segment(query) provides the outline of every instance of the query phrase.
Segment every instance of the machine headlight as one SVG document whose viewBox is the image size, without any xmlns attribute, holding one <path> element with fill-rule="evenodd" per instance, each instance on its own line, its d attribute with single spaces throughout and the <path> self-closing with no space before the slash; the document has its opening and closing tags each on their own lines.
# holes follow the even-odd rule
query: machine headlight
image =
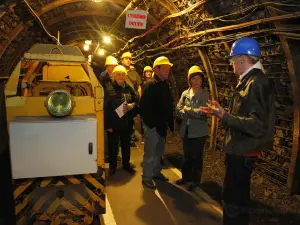
<svg viewBox="0 0 300 225">
<path fill-rule="evenodd" d="M 72 111 L 75 105 L 75 103 L 72 96 L 69 94 L 64 90 L 57 90 L 52 92 L 48 95 L 48 96 L 45 102 L 45 105 L 50 115 L 59 117 L 63 117 L 69 115 Z"/>
</svg>

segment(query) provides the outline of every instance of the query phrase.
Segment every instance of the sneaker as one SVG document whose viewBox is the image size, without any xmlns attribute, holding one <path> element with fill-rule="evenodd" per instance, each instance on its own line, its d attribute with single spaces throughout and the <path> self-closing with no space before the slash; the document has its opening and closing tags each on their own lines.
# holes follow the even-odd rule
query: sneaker
<svg viewBox="0 0 300 225">
<path fill-rule="evenodd" d="M 142 184 L 149 188 L 154 189 L 156 189 L 156 186 L 153 180 L 142 180 Z"/>
<path fill-rule="evenodd" d="M 194 183 L 192 183 L 188 186 L 187 190 L 192 192 L 192 190 L 193 192 L 196 187 L 199 187 L 200 184 L 198 183 L 192 182 Z"/>
<path fill-rule="evenodd" d="M 175 182 L 177 185 L 183 185 L 187 182 L 183 179 L 180 179 Z"/>
<path fill-rule="evenodd" d="M 158 174 L 153 177 L 153 179 L 158 180 L 164 181 L 165 182 L 169 181 L 169 179 L 161 173 Z"/>
</svg>

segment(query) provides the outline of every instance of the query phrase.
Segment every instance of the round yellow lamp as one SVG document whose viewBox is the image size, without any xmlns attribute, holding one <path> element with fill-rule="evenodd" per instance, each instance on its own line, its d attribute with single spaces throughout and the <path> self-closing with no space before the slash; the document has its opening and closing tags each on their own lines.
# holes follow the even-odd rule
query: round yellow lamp
<svg viewBox="0 0 300 225">
<path fill-rule="evenodd" d="M 45 105 L 47 109 L 49 114 L 52 116 L 59 117 L 64 117 L 71 114 L 75 106 L 75 101 L 74 101 L 72 96 L 64 90 L 58 90 L 51 92 L 48 96 L 45 102 Z"/>
</svg>

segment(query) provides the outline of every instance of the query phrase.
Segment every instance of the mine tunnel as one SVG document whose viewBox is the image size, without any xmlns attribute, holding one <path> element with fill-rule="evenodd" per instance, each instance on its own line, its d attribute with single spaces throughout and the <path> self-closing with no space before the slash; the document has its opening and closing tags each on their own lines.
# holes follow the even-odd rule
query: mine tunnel
<svg viewBox="0 0 300 225">
<path fill-rule="evenodd" d="M 168 82 L 176 106 L 183 91 L 189 87 L 187 73 L 194 64 L 200 67 L 204 75 L 204 88 L 208 91 L 211 100 L 217 100 L 227 111 L 233 93 L 238 83 L 238 78 L 228 60 L 233 43 L 238 39 L 245 37 L 252 37 L 259 43 L 261 52 L 260 61 L 275 92 L 275 106 L 276 116 L 273 145 L 258 156 L 252 176 L 251 192 L 252 204 L 262 210 L 253 211 L 251 224 L 298 224 L 300 209 L 299 197 L 300 193 L 300 64 L 300 0 L 292 0 L 137 0 L 2 0 L 0 6 L 0 180 L 0 192 L 1 200 L 0 225 L 25 224 L 91 224 L 88 218 L 85 223 L 64 221 L 50 223 L 47 219 L 42 223 L 27 222 L 21 216 L 30 214 L 25 205 L 32 190 L 25 189 L 31 184 L 24 183 L 17 187 L 26 190 L 16 189 L 11 173 L 10 135 L 8 127 L 10 123 L 7 107 L 17 103 L 8 102 L 5 89 L 16 68 L 21 65 L 19 80 L 14 81 L 20 86 L 33 64 L 19 63 L 22 59 L 30 60 L 25 53 L 35 55 L 61 53 L 60 46 L 74 48 L 74 59 L 84 59 L 97 78 L 105 69 L 106 56 L 114 56 L 121 63 L 122 54 L 129 51 L 132 55 L 132 65 L 141 78 L 145 66 L 152 66 L 157 57 L 166 56 L 173 65 L 170 71 Z M 106 207 L 106 213 L 100 211 L 100 215 L 113 214 L 116 223 L 106 223 L 105 219 L 93 220 L 94 224 L 140 224 L 218 224 L 207 219 L 200 223 L 202 216 L 194 216 L 195 210 L 184 210 L 185 198 L 192 198 L 188 195 L 172 193 L 168 197 L 142 194 L 133 195 L 143 191 L 134 189 L 141 186 L 141 177 L 138 173 L 135 178 L 122 182 L 123 176 L 112 178 L 103 175 L 106 190 L 99 198 Z M 222 201 L 221 192 L 224 173 L 224 159 L 223 144 L 225 130 L 218 117 L 208 117 L 209 133 L 205 146 L 203 178 L 198 192 L 205 196 L 210 205 L 222 212 Z M 172 171 L 179 171 L 183 160 L 182 143 L 179 133 L 179 126 L 175 126 L 175 134 L 167 139 L 164 157 Z M 138 171 L 141 171 L 140 164 L 144 150 L 142 142 L 137 138 L 136 146 L 131 151 Z M 48 52 L 36 50 L 36 44 L 57 46 L 59 51 Z M 176 209 L 161 206 L 162 202 L 156 202 L 150 198 L 164 199 L 171 204 L 179 204 Z M 62 178 L 56 185 L 66 184 L 68 179 Z M 66 190 L 57 190 L 56 195 L 61 197 Z M 150 202 L 146 208 L 142 206 L 146 200 Z M 169 192 L 167 188 L 161 187 L 165 193 Z M 43 215 L 33 217 L 43 220 Z M 138 115 L 136 125 L 141 123 Z M 15 96 L 22 96 L 18 90 Z M 144 200 L 131 200 L 144 197 Z M 136 128 L 137 133 L 141 132 L 140 128 Z M 121 185 L 128 185 L 124 190 Z M 199 201 L 198 193 L 195 200 Z M 108 207 L 108 200 L 112 205 Z M 162 218 L 155 221 L 155 217 Z M 32 142 L 38 141 L 33 138 Z"/>
</svg>

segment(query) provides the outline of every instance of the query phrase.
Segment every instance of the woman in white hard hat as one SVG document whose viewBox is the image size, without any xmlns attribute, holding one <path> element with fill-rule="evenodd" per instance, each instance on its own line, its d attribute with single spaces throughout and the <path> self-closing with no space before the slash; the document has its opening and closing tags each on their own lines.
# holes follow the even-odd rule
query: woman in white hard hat
<svg viewBox="0 0 300 225">
<path fill-rule="evenodd" d="M 201 106 L 205 106 L 208 101 L 209 97 L 208 91 L 202 88 L 203 84 L 204 76 L 202 71 L 199 66 L 192 66 L 189 70 L 188 74 L 188 78 L 189 88 L 182 93 L 180 100 L 177 105 L 177 109 L 178 115 L 182 120 L 180 130 L 180 135 L 183 141 L 184 163 L 181 170 L 182 172 L 182 178 L 175 182 L 177 183 L 175 184 L 182 185 L 188 182 L 189 183 L 188 190 L 193 191 L 195 187 L 199 185 L 201 179 L 203 163 L 203 153 L 204 147 L 208 133 L 208 126 L 206 114 L 200 111 L 199 108 Z"/>
<path fill-rule="evenodd" d="M 134 122 L 133 119 L 137 114 L 137 109 L 138 97 L 135 92 L 125 81 L 127 72 L 123 66 L 116 66 L 113 71 L 112 76 L 112 86 L 107 87 L 106 94 L 104 109 L 105 119 L 105 128 L 107 131 L 109 150 L 109 157 L 110 171 L 113 175 L 115 173 L 117 165 L 117 158 L 119 142 L 120 141 L 121 148 L 122 152 L 122 157 L 123 169 L 131 173 L 135 173 L 135 171 L 130 164 L 130 140 Z"/>
</svg>

